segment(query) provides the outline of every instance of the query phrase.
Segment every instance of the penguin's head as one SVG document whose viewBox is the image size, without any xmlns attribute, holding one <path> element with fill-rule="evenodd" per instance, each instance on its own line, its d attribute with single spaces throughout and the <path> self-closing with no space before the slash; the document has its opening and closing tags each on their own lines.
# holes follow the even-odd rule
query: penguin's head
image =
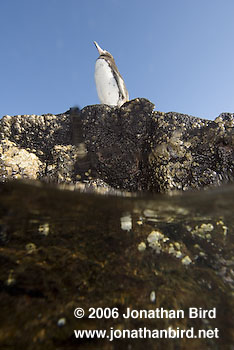
<svg viewBox="0 0 234 350">
<path fill-rule="evenodd" d="M 102 49 L 95 40 L 94 43 L 98 51 L 100 56 L 104 56 L 114 59 L 112 55 L 107 51 Z"/>
</svg>

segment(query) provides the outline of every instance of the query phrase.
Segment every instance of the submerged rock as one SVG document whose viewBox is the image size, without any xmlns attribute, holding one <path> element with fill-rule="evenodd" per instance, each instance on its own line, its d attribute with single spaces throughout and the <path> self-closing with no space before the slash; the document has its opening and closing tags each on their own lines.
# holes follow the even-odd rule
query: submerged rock
<svg viewBox="0 0 234 350">
<path fill-rule="evenodd" d="M 0 123 L 0 133 L 1 137 L 0 148 L 1 157 L 0 162 L 0 181 L 15 178 L 37 179 L 58 184 L 72 184 L 78 186 L 83 185 L 94 188 L 96 183 L 102 183 L 103 188 L 131 191 L 168 192 L 174 190 L 180 190 L 199 189 L 210 186 L 216 186 L 233 181 L 234 171 L 234 115 L 229 113 L 221 114 L 214 122 L 173 112 L 165 113 L 154 111 L 154 105 L 146 99 L 139 98 L 126 103 L 120 108 L 103 105 L 87 106 L 81 110 L 73 109 L 63 114 L 57 115 L 3 117 Z"/>
<path fill-rule="evenodd" d="M 233 315 L 234 301 L 234 223 L 233 210 L 234 186 L 230 186 L 206 191 L 189 192 L 174 196 L 161 195 L 132 197 L 89 195 L 75 191 L 62 191 L 46 184 L 32 185 L 14 181 L 0 184 L 0 298 L 1 318 L 0 349 L 52 350 L 89 349 L 117 350 L 122 349 L 174 350 L 195 349 L 213 350 L 232 349 L 234 341 Z M 148 330 L 144 337 L 119 337 L 112 340 L 83 337 L 75 337 L 74 330 L 107 330 L 108 334 L 111 328 L 117 332 L 144 329 Z M 162 337 L 154 338 L 149 336 L 149 330 L 193 330 L 196 337 L 198 330 L 204 330 L 205 336 L 189 338 L 177 336 L 172 339 Z M 117 317 L 101 317 L 89 318 L 91 308 L 119 311 Z M 189 317 L 189 307 L 199 311 L 215 312 L 215 317 Z M 128 309 L 139 315 L 149 310 L 159 316 L 123 318 Z M 80 308 L 84 309 L 85 317 L 75 318 L 74 311 Z M 167 312 L 173 314 L 184 312 L 184 317 L 166 317 Z"/>
</svg>

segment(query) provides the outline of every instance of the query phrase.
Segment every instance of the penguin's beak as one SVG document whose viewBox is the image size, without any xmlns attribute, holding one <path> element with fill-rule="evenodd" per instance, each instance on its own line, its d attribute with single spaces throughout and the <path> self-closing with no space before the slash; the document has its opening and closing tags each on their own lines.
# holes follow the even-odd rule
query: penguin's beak
<svg viewBox="0 0 234 350">
<path fill-rule="evenodd" d="M 99 55 L 101 55 L 105 53 L 105 50 L 101 49 L 101 48 L 95 40 L 94 43 L 99 53 Z"/>
</svg>

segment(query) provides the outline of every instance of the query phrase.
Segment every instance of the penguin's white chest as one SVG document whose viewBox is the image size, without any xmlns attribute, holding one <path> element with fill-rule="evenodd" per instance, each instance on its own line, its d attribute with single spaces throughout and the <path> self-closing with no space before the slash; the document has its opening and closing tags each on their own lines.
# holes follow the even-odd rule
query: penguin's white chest
<svg viewBox="0 0 234 350">
<path fill-rule="evenodd" d="M 109 65 L 104 58 L 100 58 L 96 60 L 95 69 L 95 79 L 96 87 L 99 99 L 102 104 L 105 104 L 113 106 L 117 105 L 120 97 L 119 90 L 117 83 L 115 79 L 112 71 Z"/>
</svg>

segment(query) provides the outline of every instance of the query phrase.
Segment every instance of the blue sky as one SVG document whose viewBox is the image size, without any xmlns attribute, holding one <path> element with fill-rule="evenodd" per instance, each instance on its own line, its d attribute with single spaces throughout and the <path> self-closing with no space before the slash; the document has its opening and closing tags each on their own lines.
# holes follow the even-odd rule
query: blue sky
<svg viewBox="0 0 234 350">
<path fill-rule="evenodd" d="M 99 103 L 94 82 L 94 70 L 95 60 L 99 56 L 92 40 L 97 41 L 102 48 L 111 52 L 124 79 L 131 98 L 142 97 L 148 98 L 156 105 L 156 109 L 164 112 L 175 111 L 209 119 L 213 119 L 222 112 L 234 112 L 234 0 L 84 0 L 0 0 L 0 118 L 4 115 L 61 113 L 76 105 L 81 108 L 87 105 Z"/>
</svg>

